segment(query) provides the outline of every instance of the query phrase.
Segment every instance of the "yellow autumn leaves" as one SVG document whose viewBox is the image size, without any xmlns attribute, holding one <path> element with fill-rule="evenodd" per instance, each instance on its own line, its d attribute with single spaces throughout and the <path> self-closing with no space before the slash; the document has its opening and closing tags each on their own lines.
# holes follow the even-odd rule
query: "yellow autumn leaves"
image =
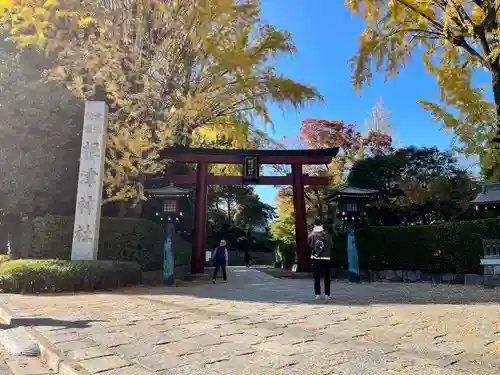
<svg viewBox="0 0 500 375">
<path fill-rule="evenodd" d="M 463 151 L 481 156 L 484 176 L 497 180 L 500 176 L 494 176 L 490 172 L 498 169 L 494 155 L 484 156 L 492 150 L 491 141 L 499 130 L 500 95 L 494 94 L 493 103 L 488 95 L 492 92 L 491 88 L 500 83 L 500 65 L 498 59 L 500 52 L 499 27 L 496 20 L 499 16 L 499 8 L 493 1 L 473 2 L 462 0 L 443 2 L 439 0 L 346 0 L 346 6 L 355 14 L 362 18 L 367 26 L 360 37 L 358 54 L 351 59 L 353 71 L 353 81 L 356 88 L 360 88 L 372 79 L 372 70 L 384 72 L 387 78 L 397 75 L 416 55 L 420 56 L 426 69 L 435 76 L 440 91 L 439 102 L 434 102 L 423 98 L 420 102 L 423 108 L 427 110 L 448 129 L 453 130 Z M 475 86 L 473 78 L 477 70 L 490 72 L 491 76 L 491 86 Z"/>
<path fill-rule="evenodd" d="M 258 116 L 270 123 L 269 102 L 296 107 L 321 97 L 313 87 L 293 81 L 274 72 L 273 61 L 277 54 L 296 51 L 288 32 L 265 23 L 260 18 L 260 4 L 259 0 L 135 0 L 124 2 L 85 0 L 77 2 L 69 0 L 1 0 L 3 5 L 0 21 L 10 34 L 10 38 L 20 47 L 34 46 L 54 60 L 54 68 L 46 72 L 46 78 L 61 83 L 75 96 L 82 99 L 105 100 L 110 105 L 108 131 L 109 136 L 106 163 L 106 192 L 108 200 L 142 200 L 143 183 L 148 177 L 162 172 L 166 166 L 158 158 L 159 151 L 174 143 L 197 146 L 218 146 L 228 148 L 256 147 L 269 141 L 265 134 L 252 128 L 252 116 Z"/>
</svg>

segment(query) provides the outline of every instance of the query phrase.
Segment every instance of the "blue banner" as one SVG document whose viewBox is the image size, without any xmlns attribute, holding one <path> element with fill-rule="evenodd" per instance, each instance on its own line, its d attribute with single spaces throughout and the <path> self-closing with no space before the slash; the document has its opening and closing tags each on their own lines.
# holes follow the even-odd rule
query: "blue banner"
<svg viewBox="0 0 500 375">
<path fill-rule="evenodd" d="M 172 232 L 167 230 L 166 237 L 164 245 L 164 255 L 163 276 L 163 280 L 165 285 L 174 285 L 174 263 L 172 247 Z"/>
<path fill-rule="evenodd" d="M 355 275 L 359 275 L 359 271 L 358 254 L 356 244 L 354 226 L 349 225 L 347 229 L 347 240 L 348 262 L 348 271 Z"/>
</svg>

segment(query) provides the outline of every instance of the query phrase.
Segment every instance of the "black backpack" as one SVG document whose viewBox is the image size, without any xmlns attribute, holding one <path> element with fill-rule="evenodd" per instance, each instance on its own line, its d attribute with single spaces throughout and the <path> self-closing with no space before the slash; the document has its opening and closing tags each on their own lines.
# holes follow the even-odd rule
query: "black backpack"
<svg viewBox="0 0 500 375">
<path fill-rule="evenodd" d="M 325 249 L 325 233 L 323 232 L 315 236 L 312 248 L 312 256 L 316 257 L 320 257 L 323 253 Z"/>
</svg>

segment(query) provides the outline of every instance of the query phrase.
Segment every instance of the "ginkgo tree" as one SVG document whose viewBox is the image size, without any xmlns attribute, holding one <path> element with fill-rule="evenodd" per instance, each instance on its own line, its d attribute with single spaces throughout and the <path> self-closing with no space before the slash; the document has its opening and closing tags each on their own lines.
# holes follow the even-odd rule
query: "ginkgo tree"
<svg viewBox="0 0 500 375">
<path fill-rule="evenodd" d="M 2 0 L 0 24 L 9 31 L 11 38 L 20 48 L 34 46 L 54 58 L 54 67 L 47 72 L 48 78 L 62 83 L 80 99 L 105 100 L 110 107 L 106 189 L 109 200 L 143 200 L 142 187 L 145 179 L 164 170 L 165 164 L 158 157 L 160 150 L 172 144 L 194 145 L 208 141 L 215 142 L 222 136 L 232 139 L 236 145 L 253 143 L 237 135 L 243 128 L 247 133 L 253 116 L 258 116 L 270 123 L 268 104 L 273 102 L 296 107 L 321 97 L 314 88 L 294 81 L 277 73 L 273 66 L 273 60 L 278 54 L 296 52 L 290 34 L 263 21 L 260 16 L 260 0 L 130 0 L 125 2 L 85 0 L 76 2 L 68 0 Z"/>
<path fill-rule="evenodd" d="M 498 0 L 346 0 L 347 7 L 365 21 L 366 27 L 360 36 L 358 53 L 351 59 L 353 70 L 353 82 L 356 89 L 370 83 L 373 71 L 384 72 L 387 78 L 397 75 L 415 54 L 420 55 L 425 68 L 435 76 L 440 90 L 440 99 L 436 102 L 425 99 L 420 100 L 422 106 L 447 128 L 453 130 L 464 151 L 479 155 L 484 175 L 491 180 L 499 178 L 500 154 L 498 147 L 500 140 L 500 51 L 499 26 L 500 4 Z M 474 85 L 473 78 L 477 70 L 489 73 L 489 88 Z"/>
</svg>

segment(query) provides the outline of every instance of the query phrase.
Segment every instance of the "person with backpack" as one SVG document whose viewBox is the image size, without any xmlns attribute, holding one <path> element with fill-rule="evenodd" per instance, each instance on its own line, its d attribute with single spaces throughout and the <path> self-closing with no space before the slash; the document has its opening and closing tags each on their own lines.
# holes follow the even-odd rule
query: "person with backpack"
<svg viewBox="0 0 500 375">
<path fill-rule="evenodd" d="M 321 276 L 324 280 L 324 287 L 325 291 L 324 300 L 330 300 L 331 270 L 331 253 L 333 245 L 332 237 L 328 232 L 324 230 L 323 223 L 320 218 L 314 218 L 314 226 L 308 237 L 308 246 L 311 252 L 311 259 L 313 264 L 314 278 L 314 287 L 316 299 L 321 299 Z"/>
<path fill-rule="evenodd" d="M 224 282 L 227 282 L 227 272 L 226 268 L 228 264 L 228 251 L 226 245 L 226 240 L 220 240 L 220 246 L 215 249 L 212 258 L 214 267 L 215 267 L 213 275 L 213 282 L 215 285 L 217 276 L 219 269 L 222 269 L 223 278 Z"/>
</svg>

